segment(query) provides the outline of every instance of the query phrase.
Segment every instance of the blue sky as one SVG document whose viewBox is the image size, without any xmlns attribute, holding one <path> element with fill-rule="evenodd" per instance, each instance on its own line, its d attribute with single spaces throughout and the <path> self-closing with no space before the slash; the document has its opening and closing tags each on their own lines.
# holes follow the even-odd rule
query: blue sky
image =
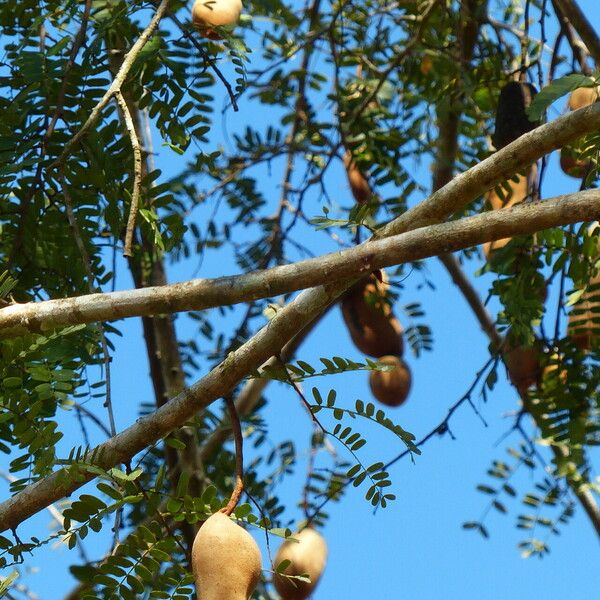
<svg viewBox="0 0 600 600">
<path fill-rule="evenodd" d="M 485 404 L 476 392 L 472 399 L 488 426 L 465 403 L 450 422 L 454 440 L 447 435 L 430 440 L 413 464 L 407 457 L 390 471 L 397 500 L 374 516 L 371 505 L 364 500 L 364 488 L 350 490 L 340 503 L 327 506 L 331 517 L 323 531 L 330 550 L 328 567 L 314 597 L 319 600 L 343 597 L 349 600 L 415 598 L 422 600 L 496 600 L 532 597 L 553 600 L 592 597 L 589 590 L 599 589 L 598 540 L 580 509 L 559 538 L 550 538 L 552 552 L 545 559 L 522 559 L 516 546 L 527 534 L 514 527 L 521 506 L 520 498 L 543 474 L 518 473 L 514 482 L 520 496 L 508 503 L 508 516 L 490 510 L 485 522 L 490 532 L 489 541 L 460 527 L 464 521 L 480 519 L 490 500 L 474 488 L 480 483 L 488 483 L 485 473 L 493 459 L 509 460 L 505 447 L 519 444 L 516 435 L 501 439 L 511 426 L 511 413 L 518 408 L 516 393 L 502 380 Z M 413 385 L 408 401 L 401 408 L 389 411 L 389 416 L 420 438 L 443 419 L 449 406 L 463 395 L 488 357 L 487 340 L 436 258 L 426 261 L 428 276 L 437 285 L 434 291 L 422 285 L 422 276 L 415 271 L 407 277 L 399 305 L 419 299 L 434 334 L 434 349 L 417 359 L 407 351 L 406 357 L 413 374 Z M 290 517 L 303 518 L 295 506 L 301 494 L 312 425 L 295 394 L 281 384 L 271 383 L 266 393 L 270 403 L 264 412 L 273 444 L 292 438 L 300 455 L 295 475 L 286 480 L 279 493 L 290 507 Z M 152 398 L 138 320 L 119 324 L 124 336 L 116 340 L 113 373 L 114 399 L 118 429 L 124 428 L 136 420 L 139 403 Z M 39 550 L 30 561 L 38 570 L 23 577 L 42 600 L 58 600 L 72 587 L 65 568 L 76 555 L 63 547 Z M 358 360 L 362 358 L 351 342 L 336 307 L 322 321 L 297 356 L 315 365 L 320 357 L 342 356 Z M 360 372 L 315 381 L 322 393 L 335 386 L 341 404 L 351 407 L 356 399 L 371 400 L 366 374 Z M 364 455 L 385 461 L 403 449 L 397 440 L 381 428 L 362 427 L 369 442 Z M 546 195 L 577 190 L 578 182 L 561 175 L 553 154 L 545 184 Z M 205 259 L 197 276 L 208 277 L 238 272 L 230 257 L 210 258 Z M 156 162 L 166 175 L 181 169 L 181 158 L 162 150 Z M 492 276 L 474 277 L 482 262 L 476 258 L 465 267 L 484 298 Z M 170 272 L 170 281 L 187 280 L 198 266 L 193 260 L 176 265 Z M 240 114 L 227 113 L 227 128 L 230 132 L 243 127 L 251 111 L 244 111 L 243 100 Z M 48 515 L 45 511 L 33 518 L 25 530 L 31 534 L 47 531 Z M 85 544 L 91 557 L 101 556 L 109 541 L 103 534 Z M 323 252 L 333 249 L 324 236 L 308 233 L 314 251 Z M 580 0 L 595 25 L 600 27 L 600 15 L 595 0 Z M 264 183 L 274 201 L 279 195 L 277 174 Z M 118 288 L 131 287 L 123 264 L 119 268 Z M 189 334 L 190 321 L 180 316 L 176 325 L 184 336 Z M 337 185 L 339 192 L 348 195 L 347 183 L 339 171 Z M 270 119 L 269 114 L 252 114 L 253 124 Z M 426 166 L 421 166 L 419 176 L 425 184 L 429 176 Z M 209 205 L 195 216 L 200 224 Z M 222 129 L 217 121 L 214 134 L 220 136 Z M 322 211 L 317 205 L 312 207 L 314 216 Z M 400 309 L 395 309 L 401 320 L 407 324 Z M 334 444 L 339 453 L 345 450 Z"/>
</svg>

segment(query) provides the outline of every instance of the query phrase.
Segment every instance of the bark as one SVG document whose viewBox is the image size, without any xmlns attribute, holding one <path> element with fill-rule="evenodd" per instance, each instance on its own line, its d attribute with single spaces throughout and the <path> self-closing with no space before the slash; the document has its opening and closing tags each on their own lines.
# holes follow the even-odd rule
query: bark
<svg viewBox="0 0 600 600">
<path fill-rule="evenodd" d="M 133 274 L 140 289 L 8 306 L 0 311 L 0 339 L 28 332 L 42 332 L 56 327 L 139 316 L 161 315 L 150 321 L 144 319 L 144 332 L 151 352 L 149 358 L 159 405 L 183 389 L 183 375 L 171 316 L 164 316 L 175 312 L 204 309 L 272 297 L 324 284 L 330 281 L 343 281 L 377 269 L 438 255 L 510 236 L 532 233 L 552 227 L 596 219 L 598 214 L 598 189 L 558 197 L 539 203 L 534 203 L 423 228 L 315 258 L 252 273 L 215 279 L 201 279 L 170 285 L 164 283 L 164 275 L 153 275 L 153 281 L 162 285 L 146 287 Z M 154 270 L 163 267 L 157 262 Z M 159 374 L 164 383 L 157 383 Z"/>
</svg>

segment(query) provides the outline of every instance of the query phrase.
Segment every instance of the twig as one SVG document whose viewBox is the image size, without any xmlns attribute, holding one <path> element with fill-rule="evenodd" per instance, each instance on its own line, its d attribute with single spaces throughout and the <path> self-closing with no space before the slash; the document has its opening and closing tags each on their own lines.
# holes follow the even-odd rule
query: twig
<svg viewBox="0 0 600 600">
<path fill-rule="evenodd" d="M 195 47 L 201 54 L 203 58 L 209 65 L 215 74 L 225 87 L 231 102 L 233 109 L 236 113 L 239 109 L 235 95 L 231 86 L 223 74 L 206 52 L 205 48 L 181 22 L 174 14 L 170 13 L 167 15 L 179 28 L 182 33 Z"/>
<path fill-rule="evenodd" d="M 560 11 L 569 21 L 580 36 L 597 65 L 600 65 L 600 39 L 594 28 L 589 21 L 575 0 L 560 0 L 559 5 Z"/>
<path fill-rule="evenodd" d="M 257 405 L 264 390 L 271 381 L 267 378 L 259 377 L 248 381 L 239 393 L 235 401 L 237 414 L 243 416 L 249 414 Z M 214 453 L 228 438 L 231 433 L 231 428 L 227 426 L 222 426 L 217 429 L 205 440 L 199 453 L 200 461 L 205 464 Z M 326 311 L 306 327 L 284 346 L 280 354 L 281 358 L 286 361 L 291 360 L 300 345 L 313 330 L 328 311 Z M 279 363 L 277 357 L 271 357 L 258 371 L 274 366 Z"/>
<path fill-rule="evenodd" d="M 12 264 L 17 253 L 20 249 L 22 245 L 25 228 L 25 222 L 30 203 L 36 191 L 42 182 L 43 163 L 47 150 L 47 144 L 53 133 L 57 122 L 63 110 L 69 73 L 74 64 L 78 53 L 85 40 L 91 7 L 91 0 L 85 0 L 80 27 L 75 36 L 64 72 L 60 90 L 57 99 L 54 113 L 47 126 L 41 142 L 39 161 L 36 170 L 30 192 L 23 199 L 19 209 L 20 215 L 20 219 L 11 254 L 8 260 L 8 265 Z"/>
<path fill-rule="evenodd" d="M 73 41 L 69 57 L 66 64 L 61 85 L 56 103 L 56 108 L 43 138 L 44 147 L 52 135 L 57 122 L 63 110 L 68 82 L 68 75 L 70 71 L 75 64 L 75 60 L 79 51 L 86 39 L 87 28 L 91 9 L 92 0 L 85 0 L 85 3 L 81 19 L 81 24 Z"/>
<path fill-rule="evenodd" d="M 317 443 L 322 444 L 322 438 L 317 431 L 316 425 L 311 435 L 311 447 L 308 462 L 305 483 L 302 495 L 302 508 L 306 520 L 310 522 L 309 505 L 309 498 L 311 482 L 314 473 L 316 456 L 318 451 Z"/>
<path fill-rule="evenodd" d="M 442 435 L 447 432 L 451 418 L 458 408 L 465 402 L 471 403 L 471 396 L 479 382 L 488 369 L 498 361 L 498 357 L 492 354 L 483 367 L 478 371 L 472 384 L 462 397 L 457 400 L 448 410 L 446 417 L 434 428 L 417 442 L 414 444 L 419 448 L 421 447 L 436 435 Z M 410 450 L 406 450 L 401 453 L 386 463 L 383 469 L 386 470 L 390 467 L 409 454 L 411 454 Z"/>
<path fill-rule="evenodd" d="M 529 15 L 531 0 L 525 0 L 525 5 L 523 19 L 523 24 L 524 34 L 521 40 L 521 51 L 520 74 L 520 81 L 525 75 L 529 66 L 528 48 L 530 40 L 529 35 L 529 28 L 530 22 Z"/>
<path fill-rule="evenodd" d="M 296 151 L 295 147 L 297 135 L 302 123 L 308 124 L 309 110 L 305 89 L 309 62 L 315 45 L 307 45 L 304 50 L 300 67 L 298 71 L 298 87 L 295 104 L 294 117 L 287 139 L 287 156 L 286 165 L 281 186 L 281 194 L 279 202 L 279 207 L 271 233 L 270 255 L 277 253 L 284 243 L 284 236 L 281 231 L 281 222 L 285 206 L 289 205 L 288 196 L 290 190 L 292 177 L 294 170 L 294 163 Z M 319 9 L 321 0 L 314 0 L 309 10 L 309 33 L 314 30 L 319 16 Z"/>
<path fill-rule="evenodd" d="M 470 400 L 472 393 L 484 374 L 494 362 L 498 360 L 496 356 L 491 356 L 484 365 L 477 373 L 473 382 L 463 396 L 456 401 L 448 410 L 444 419 L 439 423 L 427 434 L 414 444 L 418 448 L 420 448 L 436 435 L 440 436 L 450 432 L 449 427 L 449 423 L 457 409 L 465 402 Z M 412 455 L 413 451 L 411 449 L 407 449 L 388 461 L 381 469 L 385 471 L 408 455 Z M 307 520 L 312 521 L 333 497 L 327 496 L 315 509 Z M 344 482 L 339 490 L 336 490 L 336 494 L 350 485 L 356 479 L 356 475 Z"/>
<path fill-rule="evenodd" d="M 230 395 L 224 397 L 228 410 L 233 433 L 235 448 L 235 465 L 236 469 L 235 484 L 228 503 L 221 511 L 228 516 L 232 514 L 240 499 L 244 489 L 243 448 L 243 438 L 239 416 L 234 402 Z"/>
<path fill-rule="evenodd" d="M 63 170 L 61 168 L 58 175 L 64 199 L 67 217 L 70 226 L 83 263 L 86 273 L 88 288 L 90 292 L 94 292 L 94 276 L 91 267 L 91 262 L 80 231 L 73 209 L 72 199 L 68 188 Z M 104 406 L 107 410 L 109 418 L 109 423 L 111 436 L 116 436 L 116 427 L 112 404 L 112 392 L 110 362 L 110 356 L 104 328 L 100 323 L 100 333 L 103 356 L 103 360 L 106 376 L 106 395 Z"/>
<path fill-rule="evenodd" d="M 582 74 L 590 75 L 592 71 L 587 63 L 588 55 L 588 50 L 580 40 L 576 36 L 575 31 L 569 20 L 565 15 L 562 7 L 558 0 L 552 0 L 552 4 L 561 26 L 560 34 L 564 35 L 566 37 L 574 55 L 579 64 Z M 554 64 L 555 58 L 554 53 L 553 52 L 552 61 Z"/>
<path fill-rule="evenodd" d="M 279 365 L 284 371 L 287 380 L 299 397 L 315 426 L 321 429 L 324 434 L 328 433 L 311 409 L 311 405 L 307 400 L 299 386 L 293 379 L 285 363 L 278 355 L 276 359 Z"/>
<path fill-rule="evenodd" d="M 134 157 L 134 178 L 130 209 L 126 229 L 123 255 L 126 257 L 132 257 L 132 252 L 133 238 L 139 205 L 142 175 L 142 154 L 139 140 L 136 133 L 132 117 L 127 104 L 120 90 L 115 90 L 115 96 L 122 111 L 124 120 L 130 139 Z"/>
<path fill-rule="evenodd" d="M 75 135 L 66 143 L 62 153 L 48 168 L 55 168 L 62 164 L 69 155 L 71 151 L 81 140 L 88 130 L 93 126 L 100 116 L 101 112 L 110 101 L 113 95 L 120 90 L 135 60 L 154 32 L 168 8 L 169 0 L 162 0 L 149 24 L 125 56 L 118 72 L 109 88 L 100 100 L 96 105 L 83 125 Z"/>
<path fill-rule="evenodd" d="M 451 254 L 444 254 L 439 256 L 439 259 L 446 268 L 452 279 L 477 317 L 480 324 L 486 334 L 490 339 L 492 343 L 492 350 L 497 351 L 503 343 L 503 339 L 496 329 L 495 324 L 485 307 L 481 302 L 478 293 L 460 266 L 456 258 Z"/>
<path fill-rule="evenodd" d="M 72 200 L 68 188 L 62 166 L 60 167 L 58 176 L 63 194 L 67 217 L 86 272 L 88 288 L 92 294 L 95 290 L 94 285 L 94 275 L 91 268 L 91 263 L 76 219 L 74 214 Z M 103 357 L 103 361 L 106 377 L 106 395 L 103 405 L 107 410 L 109 419 L 110 433 L 110 437 L 116 436 L 116 427 L 112 403 L 112 385 L 110 363 L 110 356 L 104 327 L 101 322 L 99 327 Z M 115 521 L 113 529 L 114 535 L 114 543 L 118 544 L 118 539 L 122 509 L 122 507 L 115 512 Z"/>
<path fill-rule="evenodd" d="M 113 435 L 106 425 L 90 410 L 80 403 L 74 402 L 73 405 L 76 410 L 79 411 L 96 424 L 101 431 L 109 438 Z"/>
<path fill-rule="evenodd" d="M 402 51 L 398 52 L 385 70 L 378 79 L 377 84 L 371 92 L 367 94 L 363 101 L 352 114 L 346 123 L 346 127 L 350 127 L 377 96 L 387 79 L 393 72 L 406 58 L 412 54 L 415 46 L 422 41 L 422 34 L 429 19 L 433 15 L 433 10 L 440 2 L 440 0 L 431 0 L 425 8 L 421 10 L 418 19 L 419 23 L 415 35 L 402 47 Z"/>
</svg>

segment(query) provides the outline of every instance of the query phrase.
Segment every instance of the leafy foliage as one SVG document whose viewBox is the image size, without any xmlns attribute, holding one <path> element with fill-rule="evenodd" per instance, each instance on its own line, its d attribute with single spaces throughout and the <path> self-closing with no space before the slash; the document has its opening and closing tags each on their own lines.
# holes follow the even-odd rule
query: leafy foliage
<svg viewBox="0 0 600 600">
<path fill-rule="evenodd" d="M 158 2 L 7 0 L 0 5 L 0 306 L 107 291 L 122 284 L 121 272 L 139 288 L 165 283 L 168 263 L 212 264 L 247 272 L 354 245 L 423 198 L 432 185 L 418 167 L 433 165 L 435 187 L 440 170 L 463 172 L 492 154 L 491 139 L 500 86 L 518 74 L 542 88 L 528 111 L 538 121 L 553 103 L 577 88 L 597 86 L 599 73 L 568 73 L 577 52 L 549 54 L 547 40 L 536 39 L 523 18 L 555 19 L 546 3 L 502 2 L 354 1 L 297 3 L 252 1 L 237 29 L 219 29 L 220 40 L 203 39 L 189 22 L 187 3 L 175 0 L 132 64 L 125 58 L 146 27 Z M 39 547 L 58 541 L 77 549 L 101 530 L 113 541 L 104 554 L 71 566 L 84 598 L 190 598 L 194 592 L 187 566 L 190 536 L 202 520 L 225 505 L 234 483 L 236 453 L 225 443 L 232 423 L 214 406 L 197 415 L 186 426 L 118 468 L 104 469 L 86 427 L 92 422 L 101 435 L 112 435 L 110 364 L 121 325 L 104 323 L 0 338 L 0 451 L 7 457 L 11 494 L 60 469 L 59 483 L 96 479 L 57 511 L 53 531 L 45 537 L 0 535 L 1 566 L 18 565 Z M 598 336 L 582 351 L 572 336 L 600 327 L 598 233 L 585 224 L 514 238 L 490 258 L 479 272 L 494 277 L 488 293 L 500 306 L 495 325 L 522 347 L 539 349 L 539 369 L 510 430 L 522 439 L 509 461 L 495 460 L 479 490 L 490 500 L 481 518 L 463 525 L 488 537 L 487 512 L 510 513 L 521 499 L 516 526 L 528 533 L 519 546 L 524 557 L 548 553 L 550 540 L 571 519 L 578 491 L 596 490 L 589 453 L 600 441 L 600 381 Z M 250 381 L 262 386 L 251 414 L 242 415 L 245 448 L 251 448 L 245 467 L 246 496 L 233 515 L 241 524 L 288 538 L 296 516 L 279 497 L 280 487 L 305 458 L 290 439 L 272 442 L 262 411 L 271 398 L 265 387 L 272 380 L 287 383 L 305 405 L 310 433 L 309 467 L 299 507 L 316 526 L 327 522 L 327 504 L 341 501 L 345 492 L 364 485 L 367 504 L 383 509 L 395 498 L 389 466 L 368 456 L 370 427 L 378 427 L 411 458 L 421 453 L 421 443 L 371 402 L 313 389 L 309 402 L 300 385 L 315 378 L 387 369 L 375 361 L 323 355 L 319 367 L 302 357 L 256 371 Z M 192 312 L 178 329 L 163 314 L 144 319 L 143 326 L 155 397 L 139 406 L 143 418 L 251 337 L 262 325 L 272 297 L 245 305 Z M 434 333 L 419 297 L 422 288 L 436 289 L 425 262 L 397 266 L 386 301 L 401 308 L 405 339 L 415 358 L 434 348 Z M 577 157 L 588 165 L 581 189 L 596 186 L 600 134 L 592 131 L 573 146 Z M 350 155 L 371 192 L 366 203 L 352 202 L 351 191 L 339 183 Z M 138 173 L 140 177 L 140 205 L 136 220 L 132 259 L 119 261 Z M 137 166 L 123 108 L 113 100 L 100 104 L 124 68 L 120 89 L 143 155 Z M 497 383 L 501 351 L 495 353 L 481 373 L 484 401 Z M 448 416 L 428 437 L 452 435 L 448 423 L 455 409 L 469 394 L 448 409 Z M 455 219 L 486 210 L 481 197 L 457 212 Z M 565 327 L 565 314 L 589 318 L 579 330 Z M 473 247 L 457 255 L 468 267 L 480 258 Z M 16 585 L 17 570 L 0 581 L 0 595 Z M 523 469 L 537 476 L 532 490 L 518 478 Z M 521 427 L 524 413 L 535 418 L 532 432 Z M 549 465 L 540 460 L 548 446 L 552 452 Z M 77 419 L 78 437 L 72 434 L 70 417 Z M 218 440 L 209 452 L 203 442 Z M 511 182 L 497 187 L 501 197 Z"/>
</svg>

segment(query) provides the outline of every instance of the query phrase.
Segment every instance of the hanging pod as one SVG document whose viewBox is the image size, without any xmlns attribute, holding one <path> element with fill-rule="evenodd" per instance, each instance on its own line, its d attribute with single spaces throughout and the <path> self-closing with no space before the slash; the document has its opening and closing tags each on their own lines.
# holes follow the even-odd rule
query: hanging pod
<svg viewBox="0 0 600 600">
<path fill-rule="evenodd" d="M 388 355 L 401 355 L 403 351 L 402 327 L 386 300 L 386 290 L 388 285 L 384 274 L 380 282 L 373 274 L 359 282 L 350 289 L 341 301 L 341 308 L 343 317 L 352 339 L 358 350 L 365 354 L 376 357 Z"/>
<path fill-rule="evenodd" d="M 591 105 L 599 99 L 599 92 L 597 87 L 576 88 L 570 95 L 568 102 L 568 106 L 571 111 L 574 111 Z"/>
<path fill-rule="evenodd" d="M 195 577 L 198 600 L 249 600 L 260 578 L 261 572 L 261 555 L 257 544 L 249 533 L 221 512 L 217 512 L 206 520 L 196 535 L 192 549 L 192 569 Z"/>
<path fill-rule="evenodd" d="M 407 399 L 411 386 L 412 379 L 410 370 L 405 362 L 399 356 L 384 356 L 379 358 L 379 362 L 393 367 L 393 369 L 386 371 L 371 371 L 369 379 L 370 388 L 374 397 L 384 405 L 392 407 L 397 407 L 403 404 Z"/>
<path fill-rule="evenodd" d="M 526 174 L 517 174 L 515 177 L 485 194 L 485 200 L 493 210 L 497 210 L 511 207 L 528 200 L 534 199 L 536 195 L 537 185 L 537 164 L 533 163 Z M 493 252 L 502 248 L 508 244 L 511 238 L 505 238 L 490 242 L 483 243 L 483 253 L 488 261 Z"/>
<path fill-rule="evenodd" d="M 235 25 L 238 21 L 242 10 L 242 4 L 241 0 L 196 0 L 193 5 L 192 10 L 192 20 L 195 25 L 203 36 L 213 40 L 223 39 L 214 29 L 214 27 Z"/>
<path fill-rule="evenodd" d="M 495 131 L 492 137 L 492 141 L 497 151 L 536 127 L 539 123 L 530 121 L 526 112 L 534 97 L 537 93 L 536 87 L 529 83 L 512 81 L 506 84 L 501 91 L 498 103 L 495 122 Z"/>
<path fill-rule="evenodd" d="M 280 546 L 275 559 L 275 566 L 288 559 L 290 563 L 284 571 L 285 575 L 292 576 L 308 575 L 310 582 L 304 581 L 283 576 L 276 573 L 273 579 L 273 584 L 283 600 L 304 600 L 310 597 L 318 583 L 326 565 L 328 550 L 324 539 L 314 528 L 308 527 L 292 536 L 297 541 L 287 540 Z"/>
<path fill-rule="evenodd" d="M 538 383 L 541 373 L 541 350 L 540 343 L 537 339 L 532 346 L 527 346 L 516 343 L 509 332 L 505 350 L 503 354 L 504 362 L 511 382 L 517 389 L 521 395 L 525 394 L 529 388 Z"/>
<path fill-rule="evenodd" d="M 346 151 L 343 157 L 343 161 L 352 194 L 358 204 L 362 204 L 367 202 L 371 198 L 372 192 L 368 182 L 352 157 L 351 151 Z"/>
<path fill-rule="evenodd" d="M 590 159 L 580 158 L 581 151 L 585 149 L 580 147 L 577 143 L 562 147 L 560 154 L 560 165 L 563 172 L 567 175 L 574 178 L 581 179 L 585 177 L 589 170 L 591 165 Z M 598 88 L 595 87 L 587 88 L 579 88 L 573 91 L 569 97 L 568 106 L 571 111 L 577 110 L 591 105 L 599 99 Z"/>
</svg>

